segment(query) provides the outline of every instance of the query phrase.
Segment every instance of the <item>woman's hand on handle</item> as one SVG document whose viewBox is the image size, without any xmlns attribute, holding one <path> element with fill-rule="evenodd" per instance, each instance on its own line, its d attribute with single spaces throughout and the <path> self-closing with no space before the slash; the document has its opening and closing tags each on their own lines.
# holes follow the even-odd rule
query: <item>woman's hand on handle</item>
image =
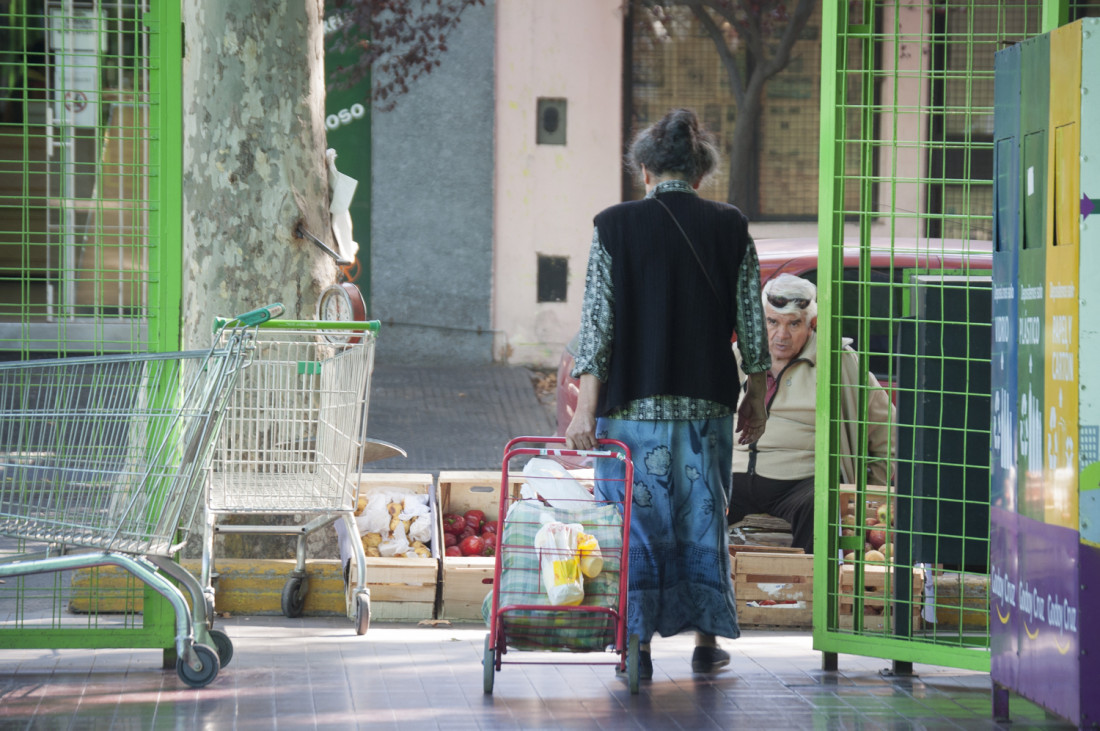
<svg viewBox="0 0 1100 731">
<path fill-rule="evenodd" d="M 576 410 L 565 434 L 566 448 L 570 449 L 585 450 L 595 449 L 598 445 L 595 433 L 596 425 L 596 408 L 602 384 L 593 374 L 582 374 L 580 378 L 579 392 Z"/>
</svg>

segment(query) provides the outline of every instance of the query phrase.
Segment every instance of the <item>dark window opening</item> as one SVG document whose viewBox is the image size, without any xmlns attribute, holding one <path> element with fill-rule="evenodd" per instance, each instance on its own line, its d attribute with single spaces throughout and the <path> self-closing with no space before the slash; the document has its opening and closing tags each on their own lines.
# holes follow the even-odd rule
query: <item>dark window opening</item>
<svg viewBox="0 0 1100 731">
<path fill-rule="evenodd" d="M 568 269 L 568 257 L 538 255 L 538 273 L 537 292 L 538 302 L 565 302 L 567 293 Z"/>
</svg>

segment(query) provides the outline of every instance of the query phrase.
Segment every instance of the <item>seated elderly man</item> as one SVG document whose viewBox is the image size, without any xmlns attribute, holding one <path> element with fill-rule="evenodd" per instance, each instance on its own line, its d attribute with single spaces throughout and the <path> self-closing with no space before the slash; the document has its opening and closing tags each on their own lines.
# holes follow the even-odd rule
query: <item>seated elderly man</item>
<svg viewBox="0 0 1100 731">
<path fill-rule="evenodd" d="M 727 520 L 733 525 L 753 513 L 766 513 L 792 523 L 792 545 L 813 552 L 814 469 L 817 363 L 816 319 L 817 315 L 816 288 L 810 281 L 783 273 L 764 286 L 762 295 L 771 362 L 767 377 L 766 401 L 768 416 L 763 437 L 750 445 L 734 444 L 732 492 Z M 841 481 L 855 482 L 853 450 L 849 445 L 855 444 L 859 421 L 867 421 L 868 484 L 886 485 L 895 440 L 890 432 L 894 414 L 889 397 L 872 374 L 862 374 L 858 367 L 858 357 L 845 340 L 841 374 L 845 386 L 868 385 L 866 415 L 856 414 L 859 394 L 856 388 L 845 388 L 841 399 L 845 425 L 841 428 Z M 739 373 L 743 385 L 747 376 Z"/>
</svg>

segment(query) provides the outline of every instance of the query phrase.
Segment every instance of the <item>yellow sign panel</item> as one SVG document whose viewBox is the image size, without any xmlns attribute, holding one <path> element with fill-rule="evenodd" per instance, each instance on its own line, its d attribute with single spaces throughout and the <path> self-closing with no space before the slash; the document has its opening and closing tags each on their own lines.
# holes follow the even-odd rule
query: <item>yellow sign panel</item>
<svg viewBox="0 0 1100 731">
<path fill-rule="evenodd" d="M 1079 160 L 1080 138 L 1081 32 L 1080 23 L 1052 31 L 1050 38 L 1051 67 L 1049 140 L 1047 174 L 1046 281 L 1044 366 L 1045 372 L 1044 457 L 1044 522 L 1078 529 L 1078 507 L 1077 472 L 1079 459 L 1078 406 L 1079 401 L 1077 369 L 1079 317 Z"/>
</svg>

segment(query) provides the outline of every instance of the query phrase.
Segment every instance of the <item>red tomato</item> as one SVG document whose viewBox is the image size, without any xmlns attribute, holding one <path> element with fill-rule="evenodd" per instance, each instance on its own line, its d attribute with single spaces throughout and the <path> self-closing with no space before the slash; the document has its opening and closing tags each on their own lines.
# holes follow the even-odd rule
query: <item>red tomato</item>
<svg viewBox="0 0 1100 731">
<path fill-rule="evenodd" d="M 445 556 L 456 556 L 461 557 L 463 554 L 456 544 L 455 546 L 448 546 L 445 551 Z"/>
<path fill-rule="evenodd" d="M 495 555 L 495 548 L 493 544 L 486 543 L 481 553 L 482 556 L 491 557 Z"/>
<path fill-rule="evenodd" d="M 469 510 L 463 515 L 467 524 L 479 530 L 485 524 L 485 515 L 483 511 L 479 510 Z"/>
<path fill-rule="evenodd" d="M 472 526 L 466 525 L 461 532 L 456 535 L 460 544 L 462 540 L 463 540 L 469 537 L 477 535 L 477 532 Z"/>
<path fill-rule="evenodd" d="M 444 533 L 444 541 L 445 547 L 457 546 L 458 541 L 457 536 L 452 533 Z"/>
<path fill-rule="evenodd" d="M 445 533 L 458 534 L 465 528 L 465 520 L 463 516 L 451 513 L 453 514 L 445 514 L 443 517 L 443 529 Z"/>
<path fill-rule="evenodd" d="M 495 533 L 499 533 L 499 521 L 491 520 L 493 521 L 486 521 L 483 527 L 483 530 L 488 532 Z"/>
<path fill-rule="evenodd" d="M 474 556 L 481 555 L 484 548 L 484 543 L 479 537 L 471 535 L 460 542 L 459 548 L 463 556 Z"/>
<path fill-rule="evenodd" d="M 490 546 L 496 546 L 497 542 L 497 535 L 491 532 L 485 531 L 480 536 L 483 542 Z"/>
</svg>

